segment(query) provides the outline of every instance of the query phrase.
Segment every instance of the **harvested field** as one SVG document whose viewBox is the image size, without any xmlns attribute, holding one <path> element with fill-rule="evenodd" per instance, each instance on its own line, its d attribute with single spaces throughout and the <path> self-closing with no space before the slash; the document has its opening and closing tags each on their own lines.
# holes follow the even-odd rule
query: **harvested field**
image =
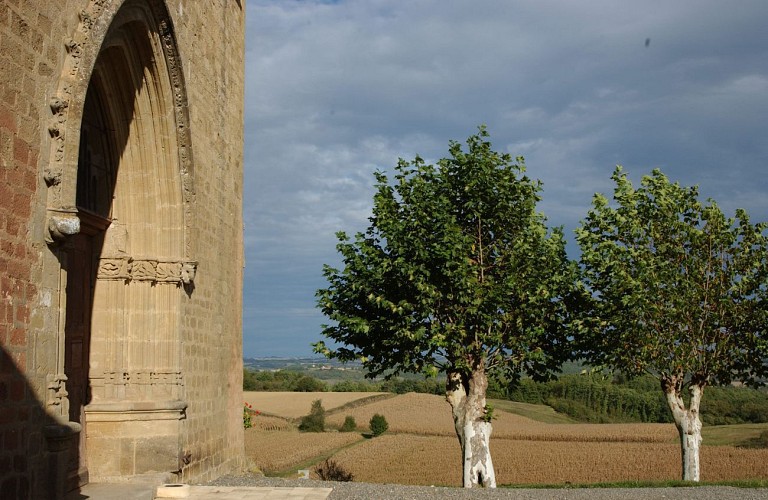
<svg viewBox="0 0 768 500">
<path fill-rule="evenodd" d="M 296 427 L 287 420 L 281 417 L 270 416 L 261 414 L 262 415 L 255 415 L 251 417 L 251 423 L 253 428 L 257 430 L 268 431 L 286 431 L 295 429 Z"/>
<path fill-rule="evenodd" d="M 243 392 L 244 400 L 252 405 L 254 409 L 272 415 L 295 419 L 308 414 L 313 401 L 319 399 L 323 401 L 323 407 L 328 410 L 343 406 L 352 402 L 372 397 L 380 397 L 389 393 L 353 392 L 316 392 L 312 393 L 294 392 Z"/>
<path fill-rule="evenodd" d="M 679 447 L 675 444 L 647 443 L 540 442 L 494 439 L 491 445 L 498 484 L 554 484 L 644 480 L 669 480 L 680 479 Z M 344 450 L 334 455 L 334 460 L 354 474 L 357 481 L 422 485 L 440 485 L 461 486 L 461 466 L 460 449 L 456 438 L 437 436 L 385 435 Z M 702 480 L 707 481 L 730 479 L 768 479 L 768 450 L 749 450 L 730 447 L 704 447 L 702 451 Z"/>
<path fill-rule="evenodd" d="M 546 424 L 519 415 L 497 410 L 493 424 L 493 437 L 511 439 L 543 441 L 616 442 L 676 442 L 677 432 L 673 424 Z M 373 414 L 379 413 L 385 416 L 389 424 L 389 433 L 406 433 L 430 436 L 455 436 L 455 432 L 450 407 L 442 396 L 423 394 L 410 393 L 343 411 L 327 418 L 328 425 L 340 427 L 346 415 L 352 415 L 361 427 L 366 427 Z"/>
<path fill-rule="evenodd" d="M 326 409 L 343 408 L 326 417 L 327 426 L 340 426 L 347 415 L 353 416 L 361 428 L 366 428 L 372 415 L 378 412 L 388 418 L 389 430 L 384 436 L 364 440 L 359 433 L 298 433 L 288 420 L 260 415 L 254 418 L 255 428 L 246 431 L 246 452 L 264 472 L 273 473 L 311 467 L 310 461 L 330 456 L 354 475 L 356 481 L 421 485 L 444 485 L 459 486 L 461 481 L 461 457 L 448 403 L 440 396 L 413 393 L 381 399 L 364 400 L 372 393 L 247 393 L 246 399 L 263 412 L 296 418 L 307 414 L 312 400 L 323 399 Z M 680 479 L 680 452 L 677 433 L 673 424 L 548 424 L 497 409 L 491 441 L 491 450 L 499 484 L 553 484 L 625 481 L 659 481 Z M 768 449 L 750 449 L 727 446 L 708 446 L 706 438 L 702 450 L 702 481 L 768 479 Z M 286 424 L 291 430 L 275 431 L 259 431 Z M 759 432 L 763 427 L 759 426 L 749 432 Z M 730 435 L 740 429 L 726 429 Z"/>
<path fill-rule="evenodd" d="M 251 459 L 260 470 L 268 474 L 282 472 L 296 465 L 322 455 L 330 454 L 338 449 L 364 439 L 359 433 L 301 433 L 296 430 L 284 431 L 261 431 L 255 428 L 245 430 L 245 448 L 246 456 Z"/>
</svg>

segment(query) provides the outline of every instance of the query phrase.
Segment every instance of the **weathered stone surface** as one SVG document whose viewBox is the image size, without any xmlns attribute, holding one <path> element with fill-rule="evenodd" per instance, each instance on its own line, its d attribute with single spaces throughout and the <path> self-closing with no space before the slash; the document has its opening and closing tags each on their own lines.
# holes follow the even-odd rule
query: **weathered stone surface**
<svg viewBox="0 0 768 500">
<path fill-rule="evenodd" d="M 26 0 L 0 3 L 0 434 L 4 440 L 0 460 L 0 482 L 13 498 L 57 498 L 71 481 L 84 478 L 121 477 L 152 471 L 166 473 L 169 480 L 204 481 L 239 468 L 242 462 L 241 388 L 242 182 L 244 9 L 241 2 L 170 0 Z M 63 440 L 43 431 L 70 421 L 84 429 Z M 110 95 L 116 102 L 100 102 Z"/>
</svg>

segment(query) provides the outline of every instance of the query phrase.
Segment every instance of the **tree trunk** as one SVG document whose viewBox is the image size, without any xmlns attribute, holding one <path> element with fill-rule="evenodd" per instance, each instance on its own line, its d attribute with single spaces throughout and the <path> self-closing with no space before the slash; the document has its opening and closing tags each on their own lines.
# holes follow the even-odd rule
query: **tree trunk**
<svg viewBox="0 0 768 500">
<path fill-rule="evenodd" d="M 452 408 L 455 428 L 462 450 L 463 487 L 470 488 L 477 486 L 496 488 L 495 474 L 491 457 L 489 443 L 492 430 L 492 425 L 487 414 L 486 401 L 486 392 L 488 383 L 484 368 L 482 364 L 473 368 L 472 374 L 449 372 L 446 387 L 446 398 Z"/>
<path fill-rule="evenodd" d="M 661 383 L 669 406 L 672 412 L 674 421 L 680 437 L 682 466 L 682 480 L 687 481 L 700 481 L 700 452 L 702 423 L 699 417 L 699 407 L 705 384 L 699 383 L 691 383 L 690 387 L 691 397 L 687 410 L 681 393 L 682 382 L 674 378 L 668 379 L 662 379 Z"/>
</svg>

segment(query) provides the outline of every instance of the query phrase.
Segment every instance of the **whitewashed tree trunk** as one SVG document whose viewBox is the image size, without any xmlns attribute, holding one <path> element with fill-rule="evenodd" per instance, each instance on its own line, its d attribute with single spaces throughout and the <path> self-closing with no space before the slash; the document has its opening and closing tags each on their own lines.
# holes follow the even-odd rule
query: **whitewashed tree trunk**
<svg viewBox="0 0 768 500">
<path fill-rule="evenodd" d="M 463 487 L 468 488 L 478 486 L 496 488 L 495 474 L 489 446 L 492 429 L 492 424 L 486 414 L 486 392 L 488 383 L 486 375 L 481 365 L 469 376 L 456 372 L 449 372 L 446 388 L 446 399 L 451 404 L 456 432 L 461 445 L 462 453 Z"/>
<path fill-rule="evenodd" d="M 662 380 L 662 387 L 665 393 L 667 402 L 672 412 L 674 421 L 680 436 L 682 469 L 682 480 L 699 482 L 700 478 L 700 452 L 702 423 L 699 416 L 700 403 L 704 388 L 704 384 L 690 384 L 691 397 L 689 407 L 686 407 L 678 384 L 674 384 L 674 379 L 669 381 Z"/>
</svg>

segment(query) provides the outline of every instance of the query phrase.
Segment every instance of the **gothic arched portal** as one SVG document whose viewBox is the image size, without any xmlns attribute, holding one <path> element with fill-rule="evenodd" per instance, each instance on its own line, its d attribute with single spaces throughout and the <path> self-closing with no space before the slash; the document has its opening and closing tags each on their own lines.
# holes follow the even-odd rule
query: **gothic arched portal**
<svg viewBox="0 0 768 500">
<path fill-rule="evenodd" d="M 82 427 L 78 442 L 72 445 L 68 473 L 71 488 L 93 479 L 106 480 L 151 473 L 178 471 L 186 406 L 181 357 L 181 303 L 191 295 L 196 264 L 189 256 L 188 221 L 193 194 L 190 177 L 191 160 L 183 82 L 170 21 L 162 1 L 125 0 L 114 15 L 96 54 L 87 85 L 80 86 L 84 93 L 78 130 L 69 124 L 63 137 L 78 137 L 77 147 L 63 139 L 58 185 L 59 209 L 50 230 L 61 229 L 65 243 L 61 244 L 63 321 L 61 362 L 67 394 L 62 416 Z M 76 112 L 75 101 L 67 106 L 70 118 Z"/>
</svg>

